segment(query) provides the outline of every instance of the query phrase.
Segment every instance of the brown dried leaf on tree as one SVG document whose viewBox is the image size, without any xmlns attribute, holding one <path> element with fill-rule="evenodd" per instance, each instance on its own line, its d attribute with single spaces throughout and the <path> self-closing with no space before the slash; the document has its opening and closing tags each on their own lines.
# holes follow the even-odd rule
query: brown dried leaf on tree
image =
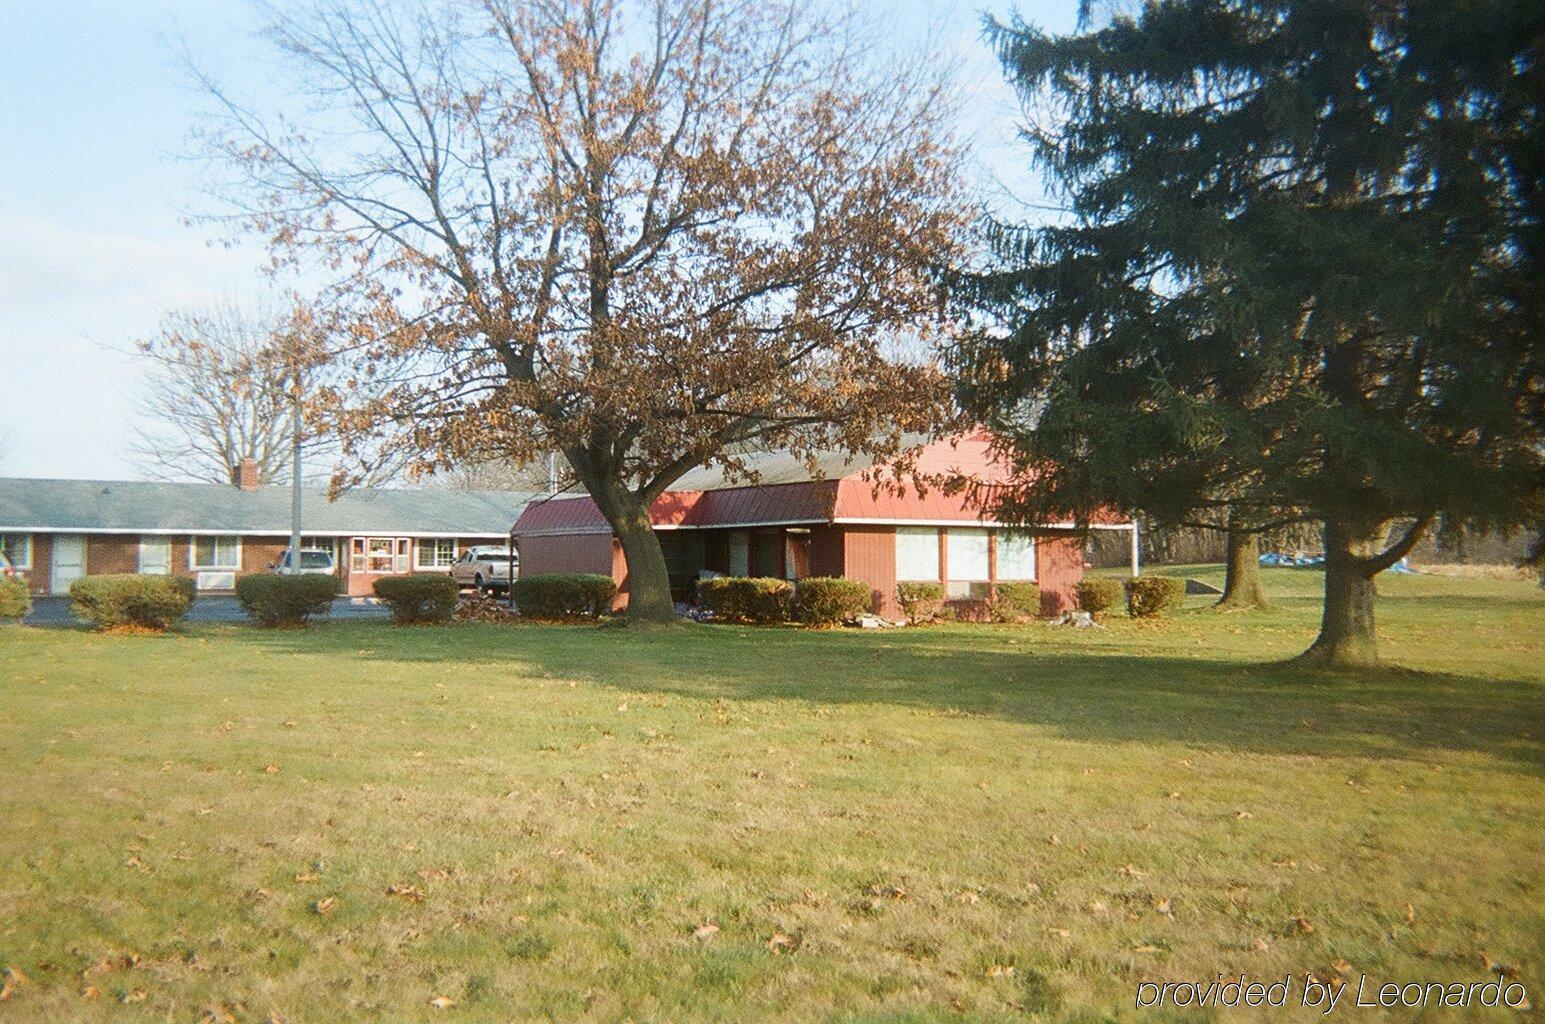
<svg viewBox="0 0 1545 1024">
<path fill-rule="evenodd" d="M 419 472 L 498 461 L 519 466 L 558 452 L 618 535 L 627 562 L 631 616 L 671 616 L 664 558 L 647 516 L 652 502 L 689 470 L 713 462 L 753 479 L 752 452 L 780 447 L 810 461 L 831 448 L 886 457 L 900 452 L 907 433 L 940 431 L 952 416 L 946 381 L 926 348 L 946 324 L 935 271 L 959 254 L 970 211 L 949 126 L 951 95 L 931 57 L 885 54 L 852 15 L 790 0 L 578 1 L 561 5 L 492 0 L 453 19 L 429 7 L 386 18 L 334 5 L 277 17 L 269 35 L 293 65 L 294 106 L 317 107 L 351 132 L 349 148 L 295 135 L 203 77 L 227 124 L 214 149 L 237 174 L 229 196 L 243 225 L 268 239 L 276 264 L 316 260 L 336 272 L 306 331 L 346 366 L 338 384 L 316 392 L 307 415 L 343 437 L 350 456 L 409 452 Z"/>
</svg>

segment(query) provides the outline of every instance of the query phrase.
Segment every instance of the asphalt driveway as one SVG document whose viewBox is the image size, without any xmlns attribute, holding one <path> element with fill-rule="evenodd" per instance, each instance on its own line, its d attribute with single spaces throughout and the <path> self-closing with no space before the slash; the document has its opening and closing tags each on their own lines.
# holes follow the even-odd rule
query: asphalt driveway
<svg viewBox="0 0 1545 1024">
<path fill-rule="evenodd" d="M 194 622 L 243 622 L 248 621 L 236 599 L 230 596 L 200 596 L 195 601 L 188 618 Z M 29 625 L 60 627 L 76 626 L 81 623 L 70 613 L 70 600 L 65 597 L 41 597 L 34 600 L 33 610 L 24 621 Z M 330 614 L 331 619 L 385 619 L 388 615 L 387 609 L 372 599 L 341 597 L 334 601 Z"/>
</svg>

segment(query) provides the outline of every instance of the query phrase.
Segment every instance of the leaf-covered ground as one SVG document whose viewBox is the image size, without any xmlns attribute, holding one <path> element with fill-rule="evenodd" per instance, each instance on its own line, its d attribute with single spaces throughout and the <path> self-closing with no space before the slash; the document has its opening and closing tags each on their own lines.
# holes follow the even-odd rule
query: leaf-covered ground
<svg viewBox="0 0 1545 1024">
<path fill-rule="evenodd" d="M 1357 677 L 1309 675 L 1271 663 L 1303 647 L 1314 633 L 1316 574 L 1269 572 L 1276 609 L 1247 616 L 1190 608 L 1166 622 L 1077 631 L 1044 625 L 831 632 L 698 626 L 666 631 L 485 626 L 403 629 L 373 622 L 276 633 L 223 625 L 166 637 L 120 637 L 0 626 L 0 968 L 8 971 L 0 1021 L 924 1021 L 1132 1019 L 1137 981 L 1313 973 L 1394 980 L 1483 980 L 1488 962 L 1514 970 L 1536 998 L 1545 980 L 1545 779 L 1545 598 L 1525 581 L 1381 579 L 1380 624 L 1390 669 Z"/>
</svg>

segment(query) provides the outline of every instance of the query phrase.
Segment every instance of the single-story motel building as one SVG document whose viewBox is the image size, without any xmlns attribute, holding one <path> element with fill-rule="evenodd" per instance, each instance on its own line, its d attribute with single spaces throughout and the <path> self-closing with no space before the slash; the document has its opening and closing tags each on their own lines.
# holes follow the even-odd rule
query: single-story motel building
<svg viewBox="0 0 1545 1024">
<path fill-rule="evenodd" d="M 835 452 L 813 462 L 778 452 L 747 456 L 757 482 L 736 481 L 714 467 L 692 471 L 653 504 L 650 517 L 664 549 L 673 594 L 678 601 L 689 600 L 694 582 L 702 572 L 798 579 L 810 576 L 848 577 L 869 583 L 874 612 L 892 619 L 902 614 L 895 595 L 898 581 L 939 581 L 958 611 L 968 616 L 981 610 L 999 582 L 1032 581 L 1039 585 L 1042 615 L 1054 615 L 1075 606 L 1074 588 L 1085 572 L 1084 539 L 1067 524 L 1042 524 L 1031 530 L 1008 529 L 975 506 L 970 495 L 896 480 L 881 464 Z M 627 604 L 627 576 L 621 546 L 591 498 L 580 496 L 539 498 L 527 505 L 515 527 L 522 573 L 593 572 L 611 575 L 619 583 L 618 607 Z M 923 445 L 916 453 L 916 473 L 927 480 L 962 474 L 989 484 L 1006 482 L 1010 476 L 992 453 L 989 435 L 979 432 Z M 1132 573 L 1137 571 L 1136 524 L 1111 516 L 1093 527 L 1131 533 Z"/>
<path fill-rule="evenodd" d="M 0 544 L 36 596 L 64 595 L 74 580 L 87 574 L 158 573 L 191 577 L 200 592 L 231 592 L 239 576 L 269 571 L 284 554 L 291 534 L 291 490 L 288 485 L 258 486 L 250 467 L 242 485 L 0 478 Z M 377 578 L 414 572 L 449 572 L 450 566 L 469 545 L 508 545 L 510 528 L 533 495 L 514 492 L 461 492 L 448 490 L 361 488 L 346 491 L 331 501 L 322 489 L 303 492 L 302 548 L 332 551 L 344 594 L 370 595 Z"/>
</svg>

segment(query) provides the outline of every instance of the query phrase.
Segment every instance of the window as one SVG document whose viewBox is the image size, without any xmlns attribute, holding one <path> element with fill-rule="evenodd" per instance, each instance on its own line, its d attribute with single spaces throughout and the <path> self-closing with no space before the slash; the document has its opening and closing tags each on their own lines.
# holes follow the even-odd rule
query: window
<svg viewBox="0 0 1545 1024">
<path fill-rule="evenodd" d="M 237 536 L 200 536 L 192 538 L 190 548 L 190 568 L 194 570 L 239 570 L 241 566 L 241 539 Z"/>
<path fill-rule="evenodd" d="M 1036 574 L 1035 541 L 1032 536 L 1020 534 L 999 533 L 997 543 L 997 566 L 996 577 L 1000 580 L 1035 580 Z"/>
<path fill-rule="evenodd" d="M 782 533 L 778 530 L 765 530 L 754 533 L 752 549 L 752 575 L 758 577 L 776 578 L 782 574 Z"/>
<path fill-rule="evenodd" d="M 989 578 L 989 532 L 984 529 L 952 529 L 946 534 L 947 576 L 947 597 L 954 599 L 978 599 L 987 597 L 987 582 Z"/>
<path fill-rule="evenodd" d="M 748 534 L 744 531 L 734 531 L 729 536 L 729 575 L 733 577 L 745 577 L 749 572 L 748 555 Z"/>
<path fill-rule="evenodd" d="M 409 572 L 409 548 L 410 542 L 408 538 L 367 538 L 357 537 L 352 539 L 350 572 L 378 574 L 405 573 Z"/>
<path fill-rule="evenodd" d="M 896 576 L 899 581 L 938 581 L 940 577 L 940 568 L 938 534 L 936 528 L 901 527 L 896 530 Z"/>
<path fill-rule="evenodd" d="M 32 566 L 32 536 L 28 534 L 0 534 L 0 549 L 9 560 L 14 568 L 20 570 L 30 570 Z"/>
<path fill-rule="evenodd" d="M 456 562 L 456 542 L 452 537 L 418 540 L 416 551 L 416 564 L 418 568 L 447 568 Z"/>
</svg>

